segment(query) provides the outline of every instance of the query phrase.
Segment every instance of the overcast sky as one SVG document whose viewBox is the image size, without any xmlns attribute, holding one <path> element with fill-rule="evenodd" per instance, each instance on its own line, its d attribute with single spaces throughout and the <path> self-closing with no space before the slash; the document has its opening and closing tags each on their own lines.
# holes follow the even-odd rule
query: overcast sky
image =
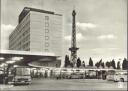
<svg viewBox="0 0 128 91">
<path fill-rule="evenodd" d="M 127 0 L 2 0 L 2 26 L 1 24 L 2 39 L 1 44 L 2 42 L 2 49 L 7 49 L 8 47 L 8 36 L 16 26 L 18 22 L 18 16 L 24 7 L 31 7 L 36 8 L 53 11 L 57 13 L 63 14 L 63 26 L 64 38 L 63 36 L 64 42 L 64 50 L 63 54 L 69 54 L 70 56 L 70 51 L 69 53 L 68 48 L 72 45 L 70 45 L 71 40 L 71 36 L 72 25 L 71 27 L 72 21 L 72 10 L 75 8 L 77 14 L 76 15 L 77 36 L 77 45 L 80 49 L 78 51 L 78 56 L 82 58 L 81 59 L 86 61 L 87 63 L 90 56 L 93 60 L 98 61 L 102 58 L 103 60 L 114 59 L 112 58 L 117 59 L 126 57 L 127 49 L 127 21 Z"/>
</svg>

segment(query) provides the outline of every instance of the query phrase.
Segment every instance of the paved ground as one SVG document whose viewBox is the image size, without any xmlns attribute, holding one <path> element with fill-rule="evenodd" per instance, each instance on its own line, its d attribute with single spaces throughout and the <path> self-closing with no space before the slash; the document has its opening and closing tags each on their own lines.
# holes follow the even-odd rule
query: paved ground
<svg viewBox="0 0 128 91">
<path fill-rule="evenodd" d="M 16 86 L 8 85 L 4 86 L 4 85 L 0 87 L 2 91 L 3 89 L 4 91 L 9 90 L 14 90 L 12 91 L 16 90 L 14 91 L 21 90 L 34 90 L 32 91 L 37 90 L 92 90 L 90 91 L 99 90 L 117 90 L 115 91 L 119 90 L 119 91 L 123 90 L 127 90 L 127 82 L 120 83 L 116 82 L 107 81 L 105 80 L 89 79 L 63 79 L 59 80 L 53 79 L 35 79 L 33 80 L 31 85 L 24 85 Z"/>
</svg>

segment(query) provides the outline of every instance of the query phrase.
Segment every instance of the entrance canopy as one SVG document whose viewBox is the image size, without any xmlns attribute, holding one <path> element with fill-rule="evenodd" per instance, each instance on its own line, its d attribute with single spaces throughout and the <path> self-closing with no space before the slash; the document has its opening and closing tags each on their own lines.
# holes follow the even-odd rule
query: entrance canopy
<svg viewBox="0 0 128 91">
<path fill-rule="evenodd" d="M 41 59 L 44 59 L 49 58 L 50 59 L 51 58 L 50 62 L 51 61 L 54 59 L 58 58 L 60 56 L 56 56 L 52 53 L 37 52 L 22 51 L 7 50 L 0 50 L 0 64 L 5 63 L 9 63 L 9 62 L 11 63 L 15 62 L 16 64 L 20 64 L 24 65 L 28 64 L 28 63 L 33 61 L 37 61 Z"/>
<path fill-rule="evenodd" d="M 0 56 L 3 54 L 15 55 L 20 56 L 25 56 L 30 55 L 33 56 L 31 55 L 36 56 L 55 56 L 55 54 L 54 53 L 42 52 L 34 52 L 26 51 L 22 51 L 8 50 L 0 50 L 0 54 L 2 54 Z"/>
</svg>

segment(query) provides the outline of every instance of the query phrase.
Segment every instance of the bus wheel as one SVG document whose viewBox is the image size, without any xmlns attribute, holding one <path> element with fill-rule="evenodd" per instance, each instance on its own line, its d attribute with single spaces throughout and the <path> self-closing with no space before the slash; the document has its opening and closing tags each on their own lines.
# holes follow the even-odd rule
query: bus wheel
<svg viewBox="0 0 128 91">
<path fill-rule="evenodd" d="M 124 82 L 124 79 L 122 78 L 119 79 L 121 80 L 119 81 Z"/>
<path fill-rule="evenodd" d="M 26 83 L 26 85 L 30 85 L 30 83 Z"/>
<path fill-rule="evenodd" d="M 14 83 L 13 85 L 16 86 L 18 85 Z"/>
</svg>

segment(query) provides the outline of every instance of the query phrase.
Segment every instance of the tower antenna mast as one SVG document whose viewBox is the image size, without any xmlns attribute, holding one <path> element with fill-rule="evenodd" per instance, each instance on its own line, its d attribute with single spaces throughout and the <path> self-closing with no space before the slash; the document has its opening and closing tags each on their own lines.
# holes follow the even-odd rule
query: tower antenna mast
<svg viewBox="0 0 128 91">
<path fill-rule="evenodd" d="M 80 49 L 76 47 L 76 24 L 75 17 L 76 15 L 75 8 L 72 13 L 72 31 L 71 44 L 71 48 L 68 49 L 71 51 L 71 62 L 73 65 L 74 68 L 76 66 L 77 56 L 77 50 Z"/>
</svg>

